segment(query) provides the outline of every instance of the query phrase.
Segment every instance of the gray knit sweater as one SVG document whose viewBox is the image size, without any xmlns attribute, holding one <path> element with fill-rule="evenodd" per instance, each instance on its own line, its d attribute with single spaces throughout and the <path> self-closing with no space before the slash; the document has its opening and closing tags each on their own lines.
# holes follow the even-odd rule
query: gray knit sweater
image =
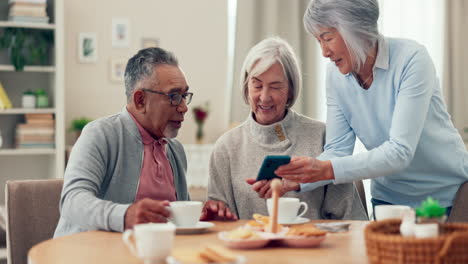
<svg viewBox="0 0 468 264">
<path fill-rule="evenodd" d="M 323 150 L 325 131 L 325 125 L 297 113 L 289 109 L 287 114 L 283 120 L 274 124 L 265 126 L 257 123 L 250 114 L 244 123 L 228 132 L 217 140 L 210 161 L 210 176 L 208 188 L 208 198 L 225 202 L 230 209 L 241 219 L 251 219 L 253 213 L 268 214 L 265 200 L 259 197 L 244 180 L 248 178 L 255 178 L 263 160 L 266 155 L 312 156 L 316 158 Z M 309 209 L 304 216 L 313 219 L 343 219 L 368 220 L 356 189 L 353 184 L 345 184 L 335 185 L 331 184 L 308 192 L 289 192 L 284 196 L 291 197 L 296 197 L 308 204 Z"/>
<path fill-rule="evenodd" d="M 124 231 L 124 219 L 126 210 L 134 201 L 138 188 L 144 152 L 141 136 L 137 126 L 126 109 L 119 113 L 93 121 L 84 128 L 83 132 L 73 148 L 64 176 L 64 183 L 60 203 L 60 219 L 54 235 L 56 237 L 89 230 Z M 189 200 L 185 176 L 187 163 L 183 146 L 176 139 L 168 139 L 167 154 L 173 172 L 176 191 L 178 200 Z"/>
</svg>

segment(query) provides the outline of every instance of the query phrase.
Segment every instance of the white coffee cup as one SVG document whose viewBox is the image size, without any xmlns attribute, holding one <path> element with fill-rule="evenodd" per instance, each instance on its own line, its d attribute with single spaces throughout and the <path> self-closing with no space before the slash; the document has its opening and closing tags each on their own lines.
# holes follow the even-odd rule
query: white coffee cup
<svg viewBox="0 0 468 264">
<path fill-rule="evenodd" d="M 133 254 L 143 260 L 145 264 L 154 264 L 165 263 L 165 259 L 170 255 L 172 249 L 175 232 L 175 226 L 171 223 L 148 223 L 146 224 L 139 224 L 134 226 L 133 230 L 129 229 L 124 232 L 122 237 L 123 241 Z"/>
<path fill-rule="evenodd" d="M 380 220 L 389 219 L 393 218 L 402 219 L 404 213 L 410 210 L 412 210 L 411 207 L 403 205 L 376 205 L 375 208 L 375 212 L 374 212 L 376 220 Z"/>
<path fill-rule="evenodd" d="M 202 202 L 198 201 L 175 201 L 170 203 L 169 209 L 171 213 L 170 220 L 178 227 L 195 227 L 197 224 L 201 215 L 202 209 Z"/>
<path fill-rule="evenodd" d="M 283 223 L 292 223 L 296 218 L 303 216 L 307 212 L 308 208 L 307 204 L 305 202 L 301 202 L 298 198 L 280 197 L 278 201 L 278 223 L 282 224 Z M 271 217 L 273 208 L 273 200 L 268 198 L 267 202 L 267 206 L 268 212 Z M 299 210 L 302 205 L 304 207 L 303 211 L 299 214 Z"/>
</svg>

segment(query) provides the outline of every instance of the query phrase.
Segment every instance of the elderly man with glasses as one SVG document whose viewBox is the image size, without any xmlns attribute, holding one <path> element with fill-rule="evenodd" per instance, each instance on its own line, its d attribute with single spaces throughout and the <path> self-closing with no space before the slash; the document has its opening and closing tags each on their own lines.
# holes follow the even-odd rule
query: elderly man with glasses
<svg viewBox="0 0 468 264">
<path fill-rule="evenodd" d="M 175 138 L 181 126 L 193 95 L 189 90 L 188 84 L 176 58 L 172 53 L 159 48 L 148 48 L 140 51 L 128 61 L 125 72 L 125 82 L 127 105 L 120 113 L 93 121 L 85 127 L 71 154 L 65 173 L 60 205 L 61 216 L 54 237 L 91 230 L 123 231 L 139 223 L 154 222 L 166 222 L 169 215 L 167 208 L 169 201 L 190 200 L 185 177 L 187 163 L 183 147 Z"/>
</svg>

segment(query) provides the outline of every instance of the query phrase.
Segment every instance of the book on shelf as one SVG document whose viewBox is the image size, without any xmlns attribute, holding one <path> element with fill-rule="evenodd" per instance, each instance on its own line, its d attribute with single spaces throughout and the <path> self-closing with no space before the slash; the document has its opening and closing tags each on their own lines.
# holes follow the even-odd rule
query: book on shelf
<svg viewBox="0 0 468 264">
<path fill-rule="evenodd" d="M 45 7 L 35 6 L 29 7 L 31 6 L 19 6 L 15 5 L 11 7 L 10 6 L 9 15 L 10 17 L 17 16 L 22 17 L 20 16 L 31 17 L 47 17 L 47 13 L 46 12 Z"/>
<path fill-rule="evenodd" d="M 16 136 L 29 135 L 48 136 L 53 135 L 55 134 L 55 130 L 50 128 L 42 128 L 26 129 L 22 129 L 18 128 L 16 131 Z"/>
<path fill-rule="evenodd" d="M 29 119 L 31 120 L 27 120 L 27 124 L 34 124 L 45 125 L 49 125 L 47 126 L 53 125 L 55 124 L 55 120 L 51 119 Z"/>
<path fill-rule="evenodd" d="M 1 107 L 0 109 L 5 109 L 12 108 L 12 104 L 2 84 L 0 82 L 0 95 Z"/>
<path fill-rule="evenodd" d="M 48 23 L 49 19 L 49 17 L 37 17 L 19 16 L 9 16 L 9 21 L 23 23 L 44 23 L 44 24 Z"/>
<path fill-rule="evenodd" d="M 17 135 L 16 138 L 17 142 L 25 143 L 30 142 L 51 143 L 54 143 L 55 139 L 55 135 L 54 134 L 48 135 L 35 135 L 19 134 L 21 135 Z"/>
<path fill-rule="evenodd" d="M 34 3 L 18 2 L 11 2 L 13 3 L 9 3 L 11 9 L 12 6 L 29 7 L 40 7 L 46 9 L 47 5 L 46 3 Z"/>
<path fill-rule="evenodd" d="M 37 119 L 44 120 L 53 120 L 53 114 L 49 113 L 28 113 L 30 114 L 25 114 L 25 117 L 27 121 L 30 120 L 39 120 Z"/>
<path fill-rule="evenodd" d="M 40 148 L 53 149 L 55 148 L 55 144 L 53 143 L 18 143 L 17 146 L 17 148 L 26 149 L 36 149 Z"/>
<path fill-rule="evenodd" d="M 21 123 L 23 124 L 18 124 L 17 127 L 19 129 L 30 129 L 45 128 L 49 128 L 53 129 L 55 126 L 55 124 L 54 123 L 50 124 L 37 124 L 25 123 Z"/>
<path fill-rule="evenodd" d="M 9 0 L 8 3 L 11 4 L 16 3 L 20 3 L 37 4 L 46 4 L 47 0 Z"/>
</svg>

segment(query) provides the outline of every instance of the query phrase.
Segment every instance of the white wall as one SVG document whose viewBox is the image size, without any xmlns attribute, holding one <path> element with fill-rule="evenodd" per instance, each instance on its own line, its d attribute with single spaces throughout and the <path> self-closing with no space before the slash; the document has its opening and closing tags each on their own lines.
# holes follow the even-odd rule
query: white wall
<svg viewBox="0 0 468 264">
<path fill-rule="evenodd" d="M 66 96 L 65 105 L 66 111 L 65 119 L 67 128 L 72 119 L 81 116 L 97 118 L 121 111 L 126 103 L 123 83 L 112 83 L 109 78 L 109 60 L 117 58 L 129 58 L 141 48 L 141 38 L 159 38 L 161 47 L 174 52 L 185 72 L 191 91 L 195 93 L 191 107 L 209 101 L 212 109 L 223 109 L 226 98 L 225 92 L 227 68 L 227 0 L 199 0 L 195 1 L 179 0 L 139 0 L 135 1 L 121 0 L 67 0 L 65 4 L 65 74 Z M 93 64 L 83 64 L 78 62 L 77 55 L 78 36 L 80 32 L 96 32 L 98 39 L 98 62 Z M 111 42 L 111 30 L 112 18 L 126 18 L 130 20 L 131 42 L 129 48 L 113 48 Z M 206 142 L 212 142 L 224 132 L 225 112 L 218 110 L 212 110 L 205 125 Z M 183 143 L 194 143 L 196 127 L 190 107 L 178 137 Z M 72 143 L 73 135 L 68 135 L 67 142 Z"/>
</svg>

